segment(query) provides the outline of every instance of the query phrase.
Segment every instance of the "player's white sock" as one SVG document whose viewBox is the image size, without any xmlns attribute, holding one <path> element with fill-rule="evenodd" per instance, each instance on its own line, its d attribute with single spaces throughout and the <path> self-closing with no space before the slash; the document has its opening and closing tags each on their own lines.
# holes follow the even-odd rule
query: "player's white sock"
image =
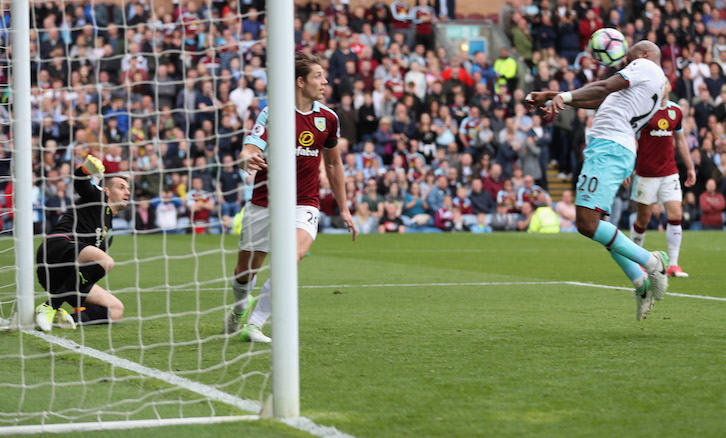
<svg viewBox="0 0 726 438">
<path fill-rule="evenodd" d="M 250 293 L 253 289 L 255 285 L 257 278 L 255 274 L 248 283 L 239 283 L 237 279 L 233 279 L 232 285 L 234 298 L 234 311 L 239 314 L 241 314 L 245 312 L 248 302 L 248 298 Z"/>
<path fill-rule="evenodd" d="M 644 274 L 643 276 L 638 277 L 634 280 L 632 282 L 633 285 L 636 290 L 638 290 L 643 284 L 648 275 Z"/>
<path fill-rule="evenodd" d="M 669 258 L 669 266 L 677 266 L 680 249 L 682 238 L 682 226 L 680 223 L 676 225 L 669 223 L 666 228 L 666 233 L 667 247 Z"/>
<path fill-rule="evenodd" d="M 260 293 L 257 304 L 255 307 L 253 312 L 249 319 L 248 323 L 261 328 L 266 323 L 270 316 L 271 312 L 270 293 L 271 283 L 269 278 L 264 284 Z"/>
<path fill-rule="evenodd" d="M 634 223 L 631 227 L 630 234 L 630 239 L 635 243 L 641 247 L 643 247 L 645 234 L 645 229 L 642 229 Z"/>
</svg>

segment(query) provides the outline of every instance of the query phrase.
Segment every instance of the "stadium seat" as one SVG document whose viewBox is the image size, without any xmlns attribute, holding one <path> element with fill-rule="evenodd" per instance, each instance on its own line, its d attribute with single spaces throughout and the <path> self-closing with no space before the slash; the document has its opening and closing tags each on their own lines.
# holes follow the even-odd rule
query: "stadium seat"
<svg viewBox="0 0 726 438">
<path fill-rule="evenodd" d="M 468 15 L 468 19 L 470 20 L 477 21 L 481 21 L 487 18 L 485 15 L 478 13 L 471 13 Z"/>
<path fill-rule="evenodd" d="M 465 16 L 463 14 L 459 13 L 455 13 L 455 16 L 457 20 L 464 20 L 465 18 Z"/>
</svg>

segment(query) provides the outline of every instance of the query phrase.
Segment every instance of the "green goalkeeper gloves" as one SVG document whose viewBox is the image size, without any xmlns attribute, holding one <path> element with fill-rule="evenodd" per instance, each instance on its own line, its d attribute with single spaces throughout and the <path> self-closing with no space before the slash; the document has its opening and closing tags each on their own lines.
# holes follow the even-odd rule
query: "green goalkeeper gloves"
<svg viewBox="0 0 726 438">
<path fill-rule="evenodd" d="M 92 155 L 88 155 L 83 165 L 83 171 L 87 174 L 97 176 L 103 174 L 105 171 L 105 167 L 100 159 L 97 158 Z"/>
</svg>

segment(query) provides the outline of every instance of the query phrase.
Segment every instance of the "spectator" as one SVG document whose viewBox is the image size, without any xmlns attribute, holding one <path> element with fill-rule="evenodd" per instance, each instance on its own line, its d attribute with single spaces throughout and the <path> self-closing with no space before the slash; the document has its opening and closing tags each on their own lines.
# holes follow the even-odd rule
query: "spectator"
<svg viewBox="0 0 726 438">
<path fill-rule="evenodd" d="M 699 204 L 696 201 L 696 197 L 693 191 L 689 191 L 684 193 L 683 206 L 683 229 L 694 230 L 701 230 L 701 212 Z"/>
<path fill-rule="evenodd" d="M 425 198 L 421 197 L 421 188 L 419 182 L 415 182 L 410 185 L 409 191 L 405 196 L 403 204 L 403 220 L 405 225 L 413 228 L 430 225 L 432 217 L 427 212 L 429 209 Z"/>
<path fill-rule="evenodd" d="M 723 195 L 716 191 L 716 181 L 711 177 L 706 183 L 706 190 L 699 196 L 699 204 L 702 213 L 701 222 L 703 230 L 722 230 L 724 222 L 722 215 L 726 206 L 726 202 Z"/>
<path fill-rule="evenodd" d="M 526 202 L 521 205 L 519 214 L 517 218 L 516 227 L 517 231 L 526 231 L 529 229 L 531 221 L 534 215 L 534 206 L 530 202 Z"/>
<path fill-rule="evenodd" d="M 546 199 L 550 198 L 548 193 L 540 186 L 536 184 L 532 175 L 526 174 L 523 179 L 524 185 L 517 192 L 517 205 L 520 209 L 524 203 L 538 204 L 540 198 L 540 194 L 544 194 Z"/>
<path fill-rule="evenodd" d="M 210 233 L 216 234 L 216 230 L 212 227 L 213 219 L 212 213 L 215 209 L 215 205 L 213 195 L 204 189 L 204 180 L 200 177 L 192 177 L 192 190 L 187 193 L 186 206 L 190 215 L 190 221 L 194 228 L 195 234 L 202 234 L 208 229 Z"/>
<path fill-rule="evenodd" d="M 188 220 L 184 221 L 180 219 L 188 219 L 179 217 L 180 211 L 183 207 L 183 203 L 181 199 L 172 192 L 168 187 L 162 191 L 161 195 L 150 200 L 151 207 L 154 211 L 155 220 L 155 225 L 160 231 L 165 232 L 178 233 L 183 232 L 186 226 L 188 226 Z"/>
<path fill-rule="evenodd" d="M 363 203 L 367 204 L 368 208 L 372 217 L 377 221 L 383 216 L 384 210 L 383 201 L 378 193 L 378 184 L 375 178 L 369 178 L 366 182 L 365 191 L 356 205 L 364 204 Z"/>
<path fill-rule="evenodd" d="M 145 195 L 141 195 L 135 209 L 134 229 L 137 231 L 153 231 L 156 227 L 156 220 L 155 215 L 156 209 L 151 207 L 150 199 Z"/>
<path fill-rule="evenodd" d="M 451 195 L 446 194 L 442 199 L 442 203 L 436 211 L 434 218 L 434 223 L 435 227 L 443 231 L 451 231 L 455 228 L 454 215 L 454 211 L 453 200 Z"/>
<path fill-rule="evenodd" d="M 401 234 L 405 232 L 405 227 L 399 213 L 399 209 L 395 202 L 386 201 L 384 204 L 384 212 L 379 221 L 378 227 L 378 231 L 380 234 L 391 233 L 397 233 Z"/>
<path fill-rule="evenodd" d="M 543 191 L 538 195 L 537 202 L 538 206 L 532 215 L 527 230 L 530 233 L 560 233 L 560 224 L 559 217 L 552 208 L 550 199 Z"/>
<path fill-rule="evenodd" d="M 424 193 L 424 197 L 428 205 L 428 212 L 434 217 L 438 211 L 442 206 L 444 201 L 444 197 L 448 194 L 448 178 L 443 175 L 439 175 L 436 179 L 434 186 L 430 187 L 427 193 Z"/>
<path fill-rule="evenodd" d="M 513 213 L 517 212 L 519 210 L 519 206 L 517 202 L 517 193 L 514 189 L 513 183 L 511 179 L 505 180 L 502 188 L 497 194 L 496 199 L 497 205 L 503 204 L 508 207 L 508 212 Z"/>
<path fill-rule="evenodd" d="M 651 230 L 664 231 L 668 223 L 667 217 L 660 204 L 657 203 L 652 205 L 652 209 L 651 216 L 647 225 L 645 228 Z"/>
<path fill-rule="evenodd" d="M 559 219 L 560 229 L 563 232 L 577 232 L 576 228 L 574 224 L 575 218 L 575 206 L 572 201 L 573 198 L 571 190 L 565 190 L 562 194 L 562 200 L 556 203 L 555 211 Z"/>
<path fill-rule="evenodd" d="M 56 194 L 47 198 L 45 205 L 45 212 L 47 224 L 47 229 L 53 229 L 62 215 L 72 206 L 72 201 L 67 192 L 67 182 L 63 179 L 59 179 L 56 183 Z"/>
<path fill-rule="evenodd" d="M 516 215 L 509 212 L 509 207 L 505 204 L 501 203 L 497 205 L 496 211 L 493 215 L 489 223 L 493 231 L 513 231 L 517 229 L 517 224 Z"/>
<path fill-rule="evenodd" d="M 242 183 L 243 177 L 240 169 L 235 166 L 234 161 L 231 155 L 225 155 L 222 160 L 223 165 L 219 174 L 218 193 L 218 201 L 221 207 L 220 212 L 220 219 L 229 221 L 241 210 L 242 194 Z M 229 231 L 228 227 L 225 231 Z"/>
</svg>

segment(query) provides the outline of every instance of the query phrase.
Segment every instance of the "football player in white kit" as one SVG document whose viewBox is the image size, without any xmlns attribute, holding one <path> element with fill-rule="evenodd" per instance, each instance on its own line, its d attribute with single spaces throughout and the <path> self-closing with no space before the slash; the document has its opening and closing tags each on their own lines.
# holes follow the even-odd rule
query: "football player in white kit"
<svg viewBox="0 0 726 438">
<path fill-rule="evenodd" d="M 636 218 L 631 228 L 630 238 L 639 245 L 643 246 L 646 228 L 651 216 L 652 204 L 658 202 L 664 204 L 667 218 L 666 236 L 669 264 L 667 271 L 668 276 L 689 277 L 678 264 L 682 235 L 682 193 L 680 179 L 675 159 L 675 149 L 677 149 L 687 170 L 687 178 L 684 184 L 688 188 L 696 183 L 696 173 L 682 126 L 683 115 L 679 106 L 667 98 L 670 92 L 670 83 L 666 80 L 666 87 L 661 107 L 646 125 L 638 137 L 638 155 L 636 163 L 631 199 L 637 203 Z"/>
<path fill-rule="evenodd" d="M 592 127 L 588 133 L 588 144 L 584 151 L 584 162 L 577 184 L 576 203 L 576 225 L 579 232 L 603 245 L 634 285 L 636 302 L 636 319 L 644 320 L 653 305 L 654 299 L 663 299 L 667 288 L 667 254 L 659 251 L 649 252 L 637 245 L 622 233 L 612 224 L 602 219 L 602 214 L 609 214 L 615 196 L 621 183 L 632 174 L 636 159 L 636 144 L 635 135 L 651 118 L 660 107 L 666 79 L 660 65 L 661 52 L 657 45 L 648 41 L 640 41 L 628 51 L 629 64 L 616 74 L 604 80 L 592 82 L 581 88 L 570 92 L 532 92 L 526 99 L 532 108 L 544 104 L 548 115 L 555 115 L 567 105 L 584 108 L 597 109 Z"/>
</svg>

